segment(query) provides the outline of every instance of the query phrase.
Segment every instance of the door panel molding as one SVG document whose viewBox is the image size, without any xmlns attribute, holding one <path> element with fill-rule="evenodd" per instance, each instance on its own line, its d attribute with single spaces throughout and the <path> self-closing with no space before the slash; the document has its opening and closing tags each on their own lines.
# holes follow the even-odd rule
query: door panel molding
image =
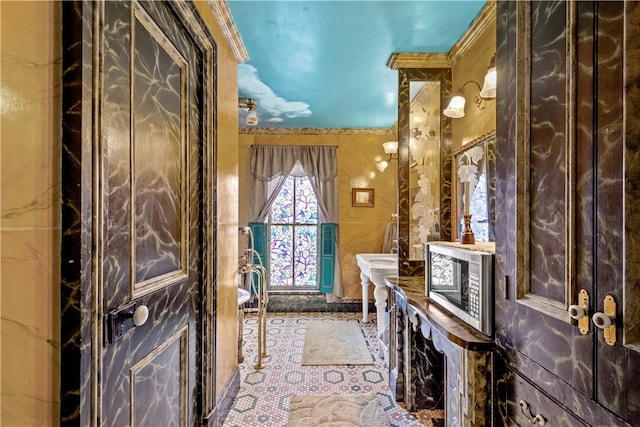
<svg viewBox="0 0 640 427">
<path fill-rule="evenodd" d="M 499 79 L 499 100 L 497 106 L 497 171 L 496 187 L 503 205 L 496 210 L 506 227 L 496 231 L 496 338 L 538 364 L 542 368 L 587 394 L 592 392 L 592 348 L 590 335 L 583 336 L 573 324 L 568 312 L 576 290 L 576 257 L 589 258 L 590 248 L 589 243 L 576 247 L 576 225 L 584 221 L 585 212 L 576 213 L 577 202 L 584 203 L 590 196 L 582 187 L 587 171 L 578 176 L 576 153 L 576 97 L 582 96 L 574 90 L 587 65 L 575 64 L 583 58 L 576 53 L 589 34 L 576 35 L 577 19 L 593 19 L 588 11 L 580 11 L 581 2 L 521 2 L 498 2 L 505 18 L 498 22 L 499 75 L 506 77 Z M 549 262 L 555 262 L 553 271 L 546 271 Z M 581 287 L 592 289 L 582 280 Z M 581 277 L 588 279 L 588 272 Z"/>
<path fill-rule="evenodd" d="M 523 172 L 516 174 L 516 282 L 516 301 L 521 305 L 567 323 L 571 321 L 567 311 L 576 293 L 575 284 L 575 192 L 576 187 L 575 164 L 576 139 L 575 135 L 576 39 L 577 16 L 575 4 L 567 1 L 566 12 L 566 26 L 563 31 L 566 56 L 564 63 L 557 59 L 555 66 L 563 66 L 564 70 L 555 70 L 564 80 L 564 99 L 537 98 L 539 104 L 533 104 L 532 93 L 537 93 L 531 86 L 537 83 L 543 87 L 551 76 L 532 75 L 534 41 L 531 36 L 533 29 L 532 19 L 543 20 L 528 2 L 520 2 L 517 9 L 517 89 L 516 161 L 517 169 Z M 550 190 L 568 196 L 562 208 L 556 211 L 554 206 L 548 206 L 545 197 Z M 560 123 L 544 121 L 546 115 L 538 111 L 551 108 L 563 110 L 563 116 Z M 550 133 L 563 144 L 546 150 L 543 136 Z M 542 170 L 539 174 L 536 167 L 552 161 L 553 165 L 546 176 Z M 549 46 L 547 55 L 554 56 L 553 46 Z M 562 290 L 546 290 L 549 286 L 562 287 Z M 562 182 L 562 189 L 553 189 L 557 182 Z M 556 271 L 556 275 L 546 275 L 550 271 Z M 540 218 L 535 223 L 532 217 Z M 560 253 L 556 248 L 565 248 Z"/>
<path fill-rule="evenodd" d="M 132 234 L 131 245 L 131 298 L 137 298 L 186 279 L 188 274 L 189 242 L 188 238 L 190 181 L 188 176 L 190 158 L 187 148 L 189 144 L 189 70 L 188 61 L 179 51 L 139 3 L 135 1 L 131 8 L 131 92 L 131 132 L 130 147 L 131 165 L 130 176 L 131 188 L 130 217 Z M 163 151 L 176 162 L 159 169 L 154 160 Z M 162 191 L 154 191 L 153 184 L 159 181 L 164 182 L 166 186 Z M 154 51 L 154 63 L 145 62 L 149 49 Z M 162 109 L 157 109 L 158 99 L 162 99 Z M 142 87 L 141 93 L 137 92 L 138 86 Z"/>
<path fill-rule="evenodd" d="M 187 364 L 189 349 L 188 343 L 189 325 L 185 325 L 131 367 L 130 372 L 130 414 L 131 426 L 147 425 L 151 426 L 172 425 L 187 426 L 188 422 L 187 416 L 188 412 L 187 385 L 188 387 Z M 166 375 L 162 375 L 162 383 L 153 380 L 159 380 L 154 376 L 157 366 L 166 369 L 161 359 L 164 354 L 170 352 L 178 353 L 177 357 L 173 354 L 166 358 L 170 362 L 178 362 L 178 366 L 173 366 L 169 371 L 175 378 Z M 153 399 L 153 391 L 164 388 L 172 389 L 178 396 L 172 401 L 162 401 Z M 144 388 L 145 396 L 141 397 L 142 402 L 137 402 L 136 395 L 140 388 Z M 157 417 L 158 409 L 164 411 L 164 418 Z M 173 410 L 176 405 L 178 410 L 177 415 Z M 155 411 L 151 413 L 147 410 L 151 407 Z M 169 379 L 175 379 L 174 383 L 167 381 Z M 140 409 L 136 403 L 141 403 Z"/>
</svg>

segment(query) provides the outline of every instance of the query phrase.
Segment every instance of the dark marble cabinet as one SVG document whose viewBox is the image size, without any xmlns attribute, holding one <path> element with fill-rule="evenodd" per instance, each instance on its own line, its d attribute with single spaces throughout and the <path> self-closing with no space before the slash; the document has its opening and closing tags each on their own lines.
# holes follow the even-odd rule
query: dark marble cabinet
<svg viewBox="0 0 640 427">
<path fill-rule="evenodd" d="M 496 130 L 496 309 L 495 326 L 497 347 L 495 385 L 499 425 L 618 426 L 640 425 L 640 286 L 639 239 L 640 167 L 639 124 L 640 58 L 639 2 L 497 1 L 497 62 L 498 80 Z M 614 329 L 608 341 L 590 319 L 596 312 L 604 312 L 605 299 L 617 302 L 611 316 Z M 569 315 L 571 305 L 578 304 L 579 295 L 588 295 L 586 320 L 581 325 Z"/>
<path fill-rule="evenodd" d="M 397 401 L 404 401 L 411 412 L 420 409 L 445 409 L 446 426 L 492 426 L 492 393 L 493 339 L 475 330 L 425 297 L 425 278 L 416 276 L 411 277 L 387 278 L 386 282 L 391 291 L 389 297 L 390 318 L 389 331 L 389 375 L 391 388 Z"/>
</svg>

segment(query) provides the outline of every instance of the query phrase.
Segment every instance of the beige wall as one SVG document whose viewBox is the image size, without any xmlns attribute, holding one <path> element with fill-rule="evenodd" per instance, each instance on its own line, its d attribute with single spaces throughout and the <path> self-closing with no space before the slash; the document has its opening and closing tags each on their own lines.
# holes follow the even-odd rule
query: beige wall
<svg viewBox="0 0 640 427">
<path fill-rule="evenodd" d="M 452 75 L 454 91 L 469 80 L 474 80 L 482 86 L 484 81 L 484 77 L 491 58 L 496 53 L 496 23 L 494 19 L 460 59 L 453 65 Z M 496 124 L 496 99 L 485 99 L 485 110 L 479 110 L 473 102 L 473 98 L 477 93 L 477 86 L 470 84 L 465 87 L 466 96 L 465 117 L 457 119 L 452 119 L 452 148 L 455 149 L 495 128 Z"/>
<path fill-rule="evenodd" d="M 0 95 L 1 179 L 0 183 L 1 295 L 0 351 L 1 401 L 0 424 L 4 426 L 56 425 L 59 417 L 60 240 L 60 156 L 61 26 L 60 4 L 48 1 L 36 2 L 12 2 L 0 1 L 1 78 Z"/>
<path fill-rule="evenodd" d="M 385 229 L 392 213 L 396 213 L 396 203 L 397 161 L 392 161 L 389 167 L 381 174 L 376 168 L 375 163 L 385 158 L 382 142 L 398 139 L 390 130 L 386 135 L 374 132 L 365 135 L 355 134 L 346 130 L 341 134 L 241 134 L 239 138 L 239 150 L 240 154 L 239 175 L 240 200 L 239 205 L 239 222 L 244 225 L 248 223 L 250 180 L 249 162 L 250 158 L 250 145 L 338 145 L 337 155 L 339 186 L 340 263 L 341 265 L 346 299 L 362 299 L 362 294 L 358 268 L 355 261 L 355 253 L 381 252 Z M 353 187 L 375 188 L 375 207 L 351 207 L 351 191 Z M 371 289 L 369 298 L 373 298 Z"/>
<path fill-rule="evenodd" d="M 237 64 L 232 53 L 206 3 L 198 0 L 196 5 L 215 38 L 217 46 L 217 133 L 216 137 L 217 149 L 217 233 L 216 310 L 216 394 L 219 398 L 237 366 L 238 308 L 237 304 L 238 224 L 238 117 L 237 100 L 238 96 L 237 73 Z"/>
</svg>

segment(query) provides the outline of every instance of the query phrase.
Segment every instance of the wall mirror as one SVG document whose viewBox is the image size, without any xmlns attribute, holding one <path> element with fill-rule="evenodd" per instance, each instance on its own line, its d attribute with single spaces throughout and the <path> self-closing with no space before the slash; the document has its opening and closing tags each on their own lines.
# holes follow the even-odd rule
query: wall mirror
<svg viewBox="0 0 640 427">
<path fill-rule="evenodd" d="M 464 215 L 468 212 L 471 216 L 471 225 L 474 235 L 475 241 L 495 241 L 495 166 L 496 162 L 495 151 L 495 130 L 493 130 L 466 144 L 452 153 L 452 195 L 451 234 L 452 240 L 459 240 L 464 224 Z"/>
<path fill-rule="evenodd" d="M 410 173 L 409 180 L 410 205 L 409 226 L 409 260 L 422 260 L 424 243 L 440 240 L 440 85 L 439 81 L 410 81 L 409 150 Z"/>
<path fill-rule="evenodd" d="M 440 113 L 451 92 L 451 68 L 399 68 L 398 117 L 398 250 L 399 276 L 418 276 L 424 274 L 424 244 L 430 240 L 450 240 L 451 174 L 451 120 Z"/>
</svg>

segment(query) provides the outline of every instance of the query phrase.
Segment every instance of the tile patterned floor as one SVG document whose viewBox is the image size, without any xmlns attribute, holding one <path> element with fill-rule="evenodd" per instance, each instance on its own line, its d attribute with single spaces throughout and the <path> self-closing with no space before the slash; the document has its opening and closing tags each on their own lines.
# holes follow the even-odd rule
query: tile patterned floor
<svg viewBox="0 0 640 427">
<path fill-rule="evenodd" d="M 241 383 L 239 392 L 222 427 L 249 427 L 262 426 L 275 427 L 286 426 L 290 399 L 293 394 L 376 394 L 391 425 L 395 427 L 434 426 L 432 419 L 443 417 L 443 411 L 420 411 L 416 414 L 410 414 L 393 400 L 388 384 L 387 367 L 377 354 L 375 313 L 368 324 L 361 324 L 361 313 L 305 313 L 299 314 L 267 313 L 267 358 L 263 359 L 264 368 L 258 372 L 254 367 L 257 362 L 257 316 L 248 312 L 245 317 L 243 349 L 244 361 L 240 366 Z M 374 365 L 316 366 L 301 366 L 306 323 L 312 319 L 339 319 L 357 321 L 364 332 L 368 347 L 375 359 Z"/>
</svg>

